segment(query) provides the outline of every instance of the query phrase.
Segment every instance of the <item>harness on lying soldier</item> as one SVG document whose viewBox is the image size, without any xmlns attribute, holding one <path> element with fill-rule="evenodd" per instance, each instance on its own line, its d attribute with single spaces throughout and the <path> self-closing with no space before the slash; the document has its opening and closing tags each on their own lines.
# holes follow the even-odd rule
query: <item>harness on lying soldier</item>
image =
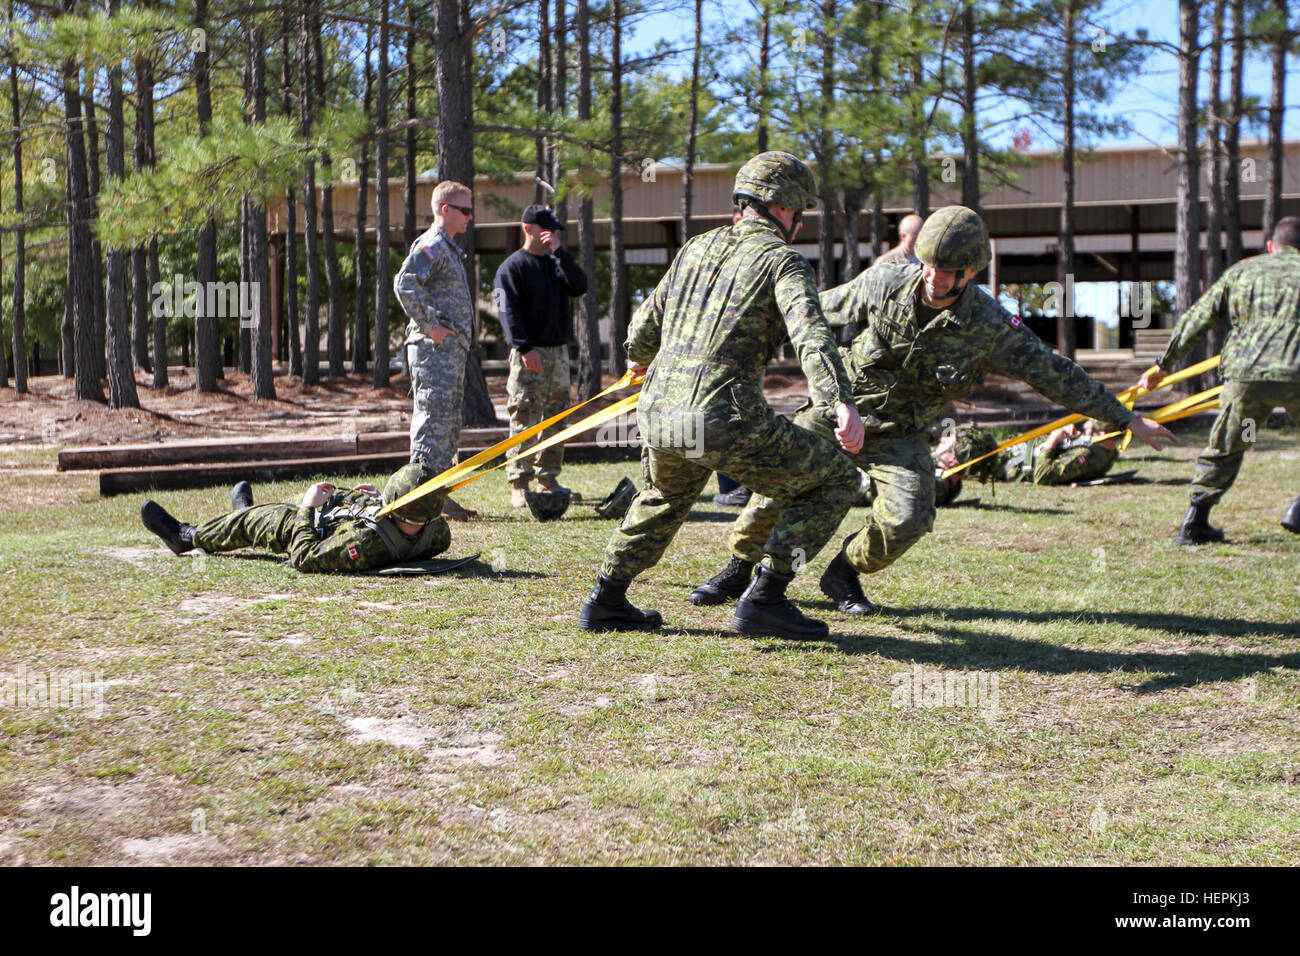
<svg viewBox="0 0 1300 956">
<path fill-rule="evenodd" d="M 385 543 L 394 562 L 403 562 L 426 555 L 437 531 L 436 519 L 426 522 L 419 533 L 413 538 L 404 534 L 395 526 L 390 518 L 377 518 L 377 513 L 384 505 L 382 501 L 375 503 L 356 502 L 317 513 L 316 532 L 321 539 L 327 538 L 343 521 L 356 520 L 377 534 Z"/>
</svg>

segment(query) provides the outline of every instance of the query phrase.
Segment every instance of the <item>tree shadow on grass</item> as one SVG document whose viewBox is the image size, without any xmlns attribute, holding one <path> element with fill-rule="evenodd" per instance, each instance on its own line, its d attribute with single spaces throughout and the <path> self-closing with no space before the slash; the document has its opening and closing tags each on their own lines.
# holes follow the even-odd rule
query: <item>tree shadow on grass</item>
<svg viewBox="0 0 1300 956">
<path fill-rule="evenodd" d="M 1280 637 L 1300 637 L 1300 622 L 1285 623 L 1136 612 L 1028 612 L 996 609 L 919 607 L 885 611 L 885 617 L 910 619 L 907 626 L 919 633 L 934 635 L 948 643 L 937 644 L 896 637 L 857 636 L 832 633 L 830 640 L 844 654 L 875 654 L 910 663 L 927 663 L 964 669 L 1017 669 L 1046 674 L 1131 672 L 1159 674 L 1141 683 L 1126 687 L 1142 694 L 1210 682 L 1241 679 L 1279 667 L 1300 670 L 1300 652 L 1280 654 L 1191 652 L 1183 653 L 1098 651 L 1068 647 L 1042 640 L 1014 638 L 961 624 L 983 622 L 1041 623 L 1068 622 L 1083 627 L 1129 626 L 1194 634 L 1241 636 L 1256 634 Z"/>
</svg>

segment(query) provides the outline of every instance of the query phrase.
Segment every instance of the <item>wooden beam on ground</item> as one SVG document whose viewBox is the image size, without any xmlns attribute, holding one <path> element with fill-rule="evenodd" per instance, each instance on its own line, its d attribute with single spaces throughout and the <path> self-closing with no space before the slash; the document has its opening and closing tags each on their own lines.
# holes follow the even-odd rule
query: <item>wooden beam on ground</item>
<svg viewBox="0 0 1300 956">
<path fill-rule="evenodd" d="M 409 461 L 409 453 L 404 450 L 399 452 L 378 452 L 366 454 L 325 457 L 235 462 L 213 462 L 107 469 L 100 472 L 99 489 L 102 497 L 155 489 L 175 489 L 230 485 L 242 480 L 261 482 L 310 477 L 392 473 Z M 640 445 L 598 444 L 594 442 L 570 442 L 565 445 L 566 462 L 634 461 L 640 456 Z M 484 448 L 460 448 L 461 457 L 469 457 Z"/>
</svg>

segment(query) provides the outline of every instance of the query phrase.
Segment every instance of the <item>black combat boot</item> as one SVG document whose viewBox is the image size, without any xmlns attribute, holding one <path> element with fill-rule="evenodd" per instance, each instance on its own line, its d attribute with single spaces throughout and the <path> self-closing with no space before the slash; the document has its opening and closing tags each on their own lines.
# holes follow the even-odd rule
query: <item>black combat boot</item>
<svg viewBox="0 0 1300 956">
<path fill-rule="evenodd" d="M 1225 537 L 1221 529 L 1211 526 L 1207 518 L 1214 503 L 1201 499 L 1193 498 L 1180 528 L 1176 541 L 1177 545 L 1195 545 L 1223 541 Z"/>
<path fill-rule="evenodd" d="M 743 486 L 738 486 L 729 492 L 713 495 L 712 502 L 722 506 L 743 507 L 747 505 L 752 495 L 751 491 Z"/>
<path fill-rule="evenodd" d="M 240 481 L 233 488 L 231 494 L 231 501 L 232 511 L 238 512 L 253 506 L 254 501 L 251 485 L 248 481 Z"/>
<path fill-rule="evenodd" d="M 717 605 L 739 598 L 749 585 L 755 564 L 732 556 L 723 570 L 693 590 L 689 598 L 692 603 L 698 606 L 708 606 Z"/>
<path fill-rule="evenodd" d="M 760 564 L 756 569 L 754 579 L 739 600 L 732 621 L 733 630 L 752 636 L 774 636 L 793 639 L 825 639 L 830 635 L 826 623 L 806 617 L 786 598 L 785 591 L 794 576 L 778 573 Z"/>
<path fill-rule="evenodd" d="M 1290 505 L 1284 514 L 1281 521 L 1282 527 L 1291 532 L 1300 534 L 1300 497 L 1297 497 Z"/>
<path fill-rule="evenodd" d="M 180 555 L 196 548 L 193 538 L 195 528 L 191 525 L 180 522 L 153 500 L 146 500 L 141 509 L 141 518 L 145 527 L 160 538 L 175 554 Z"/>
<path fill-rule="evenodd" d="M 613 580 L 599 574 L 596 586 L 581 608 L 578 627 L 583 630 L 602 632 L 607 631 L 652 630 L 662 626 L 662 618 L 658 611 L 650 610 L 639 610 L 626 599 L 626 591 L 630 582 Z"/>
<path fill-rule="evenodd" d="M 828 566 L 819 581 L 820 590 L 835 602 L 839 611 L 854 616 L 864 616 L 877 613 L 881 609 L 867 598 L 862 589 L 858 573 L 849 562 L 843 549 L 841 550 Z"/>
</svg>

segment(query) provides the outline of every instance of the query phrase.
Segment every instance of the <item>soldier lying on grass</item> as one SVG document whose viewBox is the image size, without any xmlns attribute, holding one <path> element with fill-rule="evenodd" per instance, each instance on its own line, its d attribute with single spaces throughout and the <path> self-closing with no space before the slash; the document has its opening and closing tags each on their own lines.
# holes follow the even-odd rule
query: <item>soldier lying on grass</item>
<svg viewBox="0 0 1300 956">
<path fill-rule="evenodd" d="M 212 554 L 248 548 L 260 548 L 288 556 L 289 565 L 302 572 L 360 572 L 405 562 L 424 560 L 445 551 L 450 545 L 450 529 L 441 515 L 443 494 L 429 494 L 387 517 L 376 518 L 378 510 L 416 488 L 430 476 L 420 464 L 410 464 L 389 477 L 382 493 L 368 483 L 343 492 L 327 481 L 310 485 L 297 507 L 291 504 L 254 505 L 250 483 L 240 481 L 231 493 L 232 511 L 194 526 L 179 521 L 151 499 L 141 507 L 142 523 L 178 555 L 196 549 Z"/>
</svg>

